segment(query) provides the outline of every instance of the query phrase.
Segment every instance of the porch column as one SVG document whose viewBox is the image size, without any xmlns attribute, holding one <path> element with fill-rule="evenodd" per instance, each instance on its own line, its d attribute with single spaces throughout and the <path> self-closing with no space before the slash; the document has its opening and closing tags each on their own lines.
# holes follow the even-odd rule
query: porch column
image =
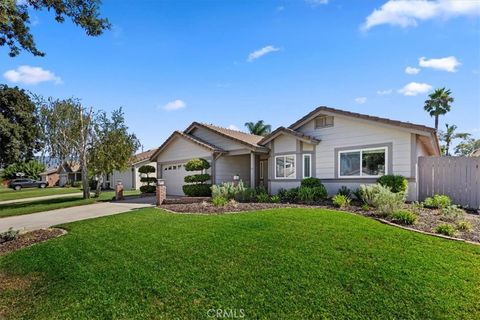
<svg viewBox="0 0 480 320">
<path fill-rule="evenodd" d="M 253 188 L 256 186 L 256 174 L 255 176 L 256 170 L 255 171 L 256 158 L 254 152 L 250 153 L 250 187 Z"/>
</svg>

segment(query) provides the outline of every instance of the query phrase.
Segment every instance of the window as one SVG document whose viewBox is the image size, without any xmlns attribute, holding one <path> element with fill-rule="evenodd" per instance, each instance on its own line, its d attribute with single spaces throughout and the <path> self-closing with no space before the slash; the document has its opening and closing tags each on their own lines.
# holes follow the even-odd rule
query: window
<svg viewBox="0 0 480 320">
<path fill-rule="evenodd" d="M 334 119 L 333 116 L 320 116 L 315 119 L 315 129 L 321 128 L 332 127 L 333 127 L 334 123 Z"/>
<path fill-rule="evenodd" d="M 375 148 L 373 149 L 367 149 L 344 151 L 339 152 L 339 177 L 378 177 L 386 174 L 387 152 L 387 148 Z"/>
<path fill-rule="evenodd" d="M 264 178 L 264 161 L 260 161 L 259 166 L 259 178 L 263 180 Z"/>
<path fill-rule="evenodd" d="M 310 154 L 304 154 L 303 157 L 303 178 L 309 178 L 313 175 L 311 174 L 312 168 L 311 169 L 312 164 L 311 159 L 312 155 Z"/>
<path fill-rule="evenodd" d="M 278 179 L 295 179 L 296 177 L 296 160 L 295 162 L 296 156 L 294 155 L 286 155 L 284 156 L 276 156 L 275 159 L 275 178 Z"/>
</svg>

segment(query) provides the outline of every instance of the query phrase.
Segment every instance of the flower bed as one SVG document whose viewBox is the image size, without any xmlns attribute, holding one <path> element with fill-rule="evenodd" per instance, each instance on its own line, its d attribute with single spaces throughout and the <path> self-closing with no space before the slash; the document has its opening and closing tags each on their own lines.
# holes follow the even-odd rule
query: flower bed
<svg viewBox="0 0 480 320">
<path fill-rule="evenodd" d="M 49 229 L 45 229 L 37 230 L 22 234 L 19 235 L 16 239 L 2 243 L 0 245 L 0 255 L 2 255 L 36 244 L 65 234 L 64 230 L 56 228 Z"/>
</svg>

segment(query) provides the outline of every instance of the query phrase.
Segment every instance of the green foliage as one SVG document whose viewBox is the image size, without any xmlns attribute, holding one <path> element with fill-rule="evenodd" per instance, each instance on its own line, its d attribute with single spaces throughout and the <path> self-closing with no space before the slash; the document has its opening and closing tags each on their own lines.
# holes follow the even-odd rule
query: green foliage
<svg viewBox="0 0 480 320">
<path fill-rule="evenodd" d="M 289 189 L 288 190 L 281 188 L 278 192 L 278 196 L 279 196 L 282 203 L 295 203 L 299 200 L 298 199 L 299 188 L 295 188 Z"/>
<path fill-rule="evenodd" d="M 157 180 L 157 178 L 153 177 L 141 177 L 140 180 L 142 183 L 147 183 L 147 185 L 156 184 Z"/>
<path fill-rule="evenodd" d="M 453 226 L 449 224 L 444 223 L 439 225 L 435 228 L 435 232 L 441 234 L 452 237 L 456 235 L 457 233 L 456 228 Z"/>
<path fill-rule="evenodd" d="M 445 124 L 446 128 L 446 131 L 440 131 L 440 133 L 439 140 L 445 142 L 444 148 L 444 152 L 441 154 L 445 154 L 447 156 L 451 155 L 450 154 L 450 147 L 452 142 L 457 139 L 463 139 L 464 141 L 469 139 L 471 135 L 472 134 L 466 133 L 459 133 L 455 132 L 458 126 L 454 125 Z"/>
<path fill-rule="evenodd" d="M 298 194 L 297 198 L 298 202 L 306 204 L 311 204 L 316 203 L 327 198 L 327 191 L 323 185 L 320 186 L 314 187 L 305 187 L 303 186 L 298 189 Z"/>
<path fill-rule="evenodd" d="M 356 199 L 362 201 L 362 190 L 359 188 L 357 188 L 352 194 L 354 195 Z"/>
<path fill-rule="evenodd" d="M 457 206 L 455 205 L 451 205 L 441 208 L 441 212 L 443 216 L 447 219 L 451 221 L 456 221 L 461 218 L 465 215 L 465 211 Z"/>
<path fill-rule="evenodd" d="M 45 166 L 41 163 L 35 160 L 29 160 L 31 161 L 12 164 L 5 168 L 5 169 L 2 173 L 2 177 L 6 179 L 13 179 L 17 178 L 17 173 L 23 173 L 24 177 L 33 179 L 37 180 L 40 178 L 40 174 L 45 170 Z"/>
<path fill-rule="evenodd" d="M 361 185 L 360 188 L 361 197 L 363 202 L 368 205 L 376 208 L 379 213 L 383 215 L 389 215 L 398 210 L 401 209 L 405 201 L 406 196 L 403 192 L 395 193 L 391 191 L 389 187 L 386 187 L 379 184 L 373 185 Z"/>
<path fill-rule="evenodd" d="M 270 202 L 273 203 L 280 203 L 281 201 L 280 197 L 277 195 L 273 195 L 272 197 L 271 195 Z"/>
<path fill-rule="evenodd" d="M 416 222 L 418 218 L 417 215 L 412 212 L 405 210 L 398 210 L 400 211 L 395 211 L 392 215 L 392 220 L 399 223 L 406 225 L 412 225 Z"/>
<path fill-rule="evenodd" d="M 142 165 L 138 170 L 139 173 L 142 174 L 147 174 L 147 175 L 151 173 L 155 173 L 156 171 L 155 167 L 150 165 Z"/>
<path fill-rule="evenodd" d="M 184 182 L 189 183 L 201 183 L 209 181 L 211 178 L 210 174 L 200 174 L 196 175 L 193 175 L 187 176 L 184 178 Z"/>
<path fill-rule="evenodd" d="M 256 195 L 256 200 L 261 203 L 269 203 L 271 199 L 269 195 L 266 193 L 260 193 Z"/>
<path fill-rule="evenodd" d="M 337 194 L 343 195 L 349 198 L 351 198 L 351 194 L 352 194 L 350 189 L 348 187 L 344 186 L 343 186 L 338 190 Z"/>
<path fill-rule="evenodd" d="M 364 203 L 361 207 L 362 210 L 365 211 L 370 211 L 371 208 L 370 207 L 368 204 Z"/>
<path fill-rule="evenodd" d="M 463 221 L 458 222 L 457 227 L 457 229 L 466 232 L 471 232 L 473 230 L 473 226 L 471 222 L 465 220 Z"/>
<path fill-rule="evenodd" d="M 408 180 L 404 177 L 400 175 L 385 175 L 379 178 L 378 178 L 377 182 L 382 185 L 390 188 L 392 192 L 396 193 L 401 192 L 402 192 L 406 193 L 408 188 Z"/>
<path fill-rule="evenodd" d="M 430 207 L 431 208 L 435 208 L 439 209 L 447 207 L 452 205 L 451 199 L 448 196 L 444 195 L 439 195 L 437 194 L 432 197 L 429 197 L 424 200 L 424 206 Z"/>
<path fill-rule="evenodd" d="M 469 137 L 465 137 L 455 148 L 455 154 L 459 156 L 469 156 L 476 150 L 480 149 L 480 139 L 476 139 L 476 140 Z"/>
<path fill-rule="evenodd" d="M 74 24 L 83 28 L 88 36 L 96 36 L 100 35 L 111 26 L 107 19 L 99 17 L 99 9 L 100 1 L 96 0 L 64 0 L 46 1 L 30 0 L 20 1 L 8 0 L 2 1 L 1 8 L 2 19 L 0 21 L 0 46 L 8 46 L 10 58 L 18 55 L 22 49 L 31 53 L 35 56 L 44 56 L 44 53 L 37 49 L 34 39 L 29 26 L 32 20 L 30 16 L 33 12 L 43 10 L 53 12 L 56 21 L 62 23 L 69 17 Z"/>
<path fill-rule="evenodd" d="M 311 178 L 307 178 L 302 180 L 301 185 L 301 187 L 307 187 L 311 188 L 324 186 L 323 185 L 320 179 L 312 177 Z"/>
<path fill-rule="evenodd" d="M 256 122 L 249 122 L 245 123 L 245 125 L 248 129 L 250 133 L 255 135 L 264 136 L 268 135 L 271 131 L 271 125 L 269 125 L 265 124 L 263 120 L 260 120 Z"/>
<path fill-rule="evenodd" d="M 227 198 L 220 196 L 216 195 L 218 196 L 213 196 L 212 200 L 212 204 L 215 206 L 225 206 L 228 202 L 229 200 Z"/>
<path fill-rule="evenodd" d="M 19 232 L 18 230 L 13 230 L 13 228 L 11 227 L 7 230 L 9 231 L 1 232 L 0 235 L 0 244 L 6 242 L 11 241 L 17 239 Z"/>
<path fill-rule="evenodd" d="M 152 185 L 142 185 L 144 186 L 140 186 L 140 189 L 141 193 L 155 193 L 156 191 L 156 186 Z"/>
<path fill-rule="evenodd" d="M 26 91 L 17 87 L 9 87 L 6 85 L 0 85 L 0 139 L 1 143 L 0 152 L 0 167 L 5 167 L 11 164 L 23 162 L 33 159 L 35 153 L 41 149 L 41 128 L 39 124 L 38 109 Z M 0 18 L 0 31 L 2 23 Z M 0 32 L 0 43 L 1 41 L 1 30 Z"/>
<path fill-rule="evenodd" d="M 182 188 L 185 195 L 192 197 L 207 197 L 211 196 L 212 192 L 211 187 L 213 186 L 209 184 L 191 184 L 189 185 L 184 185 Z"/>
<path fill-rule="evenodd" d="M 357 191 L 357 196 L 359 196 L 359 199 L 363 201 L 366 204 L 371 207 L 375 207 L 375 198 L 378 193 L 379 193 L 379 189 L 381 186 L 377 184 L 373 184 L 375 185 L 360 185 L 359 189 Z"/>
<path fill-rule="evenodd" d="M 343 194 L 336 194 L 332 199 L 332 201 L 333 205 L 339 208 L 344 208 L 349 206 L 351 201 L 351 199 L 347 196 Z"/>
<path fill-rule="evenodd" d="M 247 203 L 256 201 L 256 193 L 254 189 L 250 188 L 246 188 L 235 193 L 235 200 L 238 202 L 243 203 Z"/>
<path fill-rule="evenodd" d="M 435 118 L 435 129 L 439 130 L 438 129 L 438 116 L 447 114 L 451 109 L 451 105 L 454 101 L 454 99 L 451 95 L 451 91 L 445 88 L 435 89 L 435 91 L 429 95 L 429 99 L 425 101 L 424 110 L 429 113 L 430 116 Z"/>
<path fill-rule="evenodd" d="M 210 164 L 207 160 L 200 158 L 196 159 L 193 159 L 187 162 L 185 166 L 185 170 L 188 171 L 199 171 L 206 170 L 210 168 Z"/>
<path fill-rule="evenodd" d="M 236 185 L 232 182 L 226 182 L 220 185 L 214 185 L 211 187 L 212 191 L 212 196 L 215 197 L 223 197 L 228 200 L 235 199 L 236 195 L 242 194 L 248 189 L 244 186 L 243 181 L 239 181 L 237 185 Z"/>
</svg>

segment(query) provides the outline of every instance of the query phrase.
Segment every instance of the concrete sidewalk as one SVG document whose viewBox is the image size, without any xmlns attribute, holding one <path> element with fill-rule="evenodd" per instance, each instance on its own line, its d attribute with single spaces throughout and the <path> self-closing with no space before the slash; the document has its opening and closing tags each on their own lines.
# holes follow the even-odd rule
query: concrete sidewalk
<svg viewBox="0 0 480 320">
<path fill-rule="evenodd" d="M 76 196 L 81 196 L 84 194 L 82 193 L 77 192 L 73 193 L 69 193 L 65 194 L 53 195 L 37 197 L 26 198 L 9 200 L 0 201 L 0 206 L 2 205 L 16 203 L 31 202 L 44 200 L 60 198 Z"/>
<path fill-rule="evenodd" d="M 0 232 L 6 231 L 11 227 L 15 230 L 19 230 L 23 232 L 46 228 L 56 225 L 71 222 L 112 215 L 137 209 L 142 208 L 155 206 L 155 197 L 139 198 L 129 199 L 122 201 L 97 203 L 89 205 L 60 209 L 24 215 L 0 218 Z"/>
</svg>

